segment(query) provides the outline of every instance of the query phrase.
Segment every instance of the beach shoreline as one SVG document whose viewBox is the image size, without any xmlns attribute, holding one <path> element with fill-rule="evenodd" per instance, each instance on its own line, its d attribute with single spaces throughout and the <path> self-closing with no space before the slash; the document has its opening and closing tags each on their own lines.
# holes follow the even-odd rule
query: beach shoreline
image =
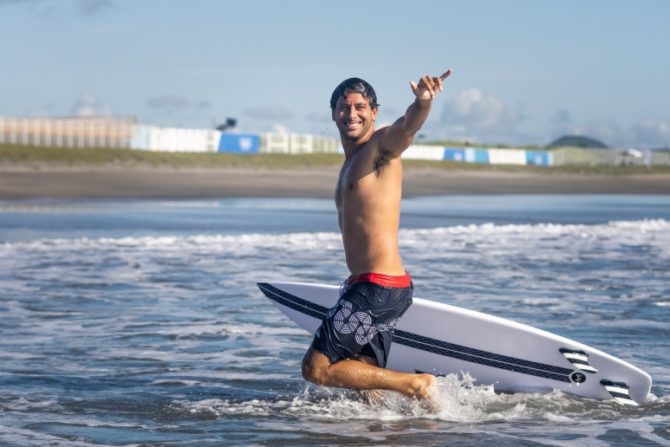
<svg viewBox="0 0 670 447">
<path fill-rule="evenodd" d="M 293 197 L 332 198 L 339 167 L 324 167 L 285 169 L 241 168 L 183 168 L 159 167 L 91 166 L 0 165 L 0 200 L 12 200 L 66 198 L 207 199 L 233 197 Z M 405 197 L 429 195 L 548 194 L 670 194 L 670 174 L 639 174 L 621 175 L 562 173 L 550 171 L 546 173 L 485 170 L 480 171 L 409 167 L 405 169 L 403 192 Z"/>
</svg>

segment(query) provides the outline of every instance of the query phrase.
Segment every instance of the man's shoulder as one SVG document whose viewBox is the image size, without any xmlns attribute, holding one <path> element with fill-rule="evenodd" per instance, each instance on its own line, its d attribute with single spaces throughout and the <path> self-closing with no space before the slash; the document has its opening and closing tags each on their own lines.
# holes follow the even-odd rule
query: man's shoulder
<svg viewBox="0 0 670 447">
<path fill-rule="evenodd" d="M 369 164 L 376 169 L 386 164 L 391 160 L 398 157 L 393 153 L 384 147 L 384 138 L 388 132 L 389 126 L 388 126 L 375 130 L 365 142 L 359 144 L 353 153 L 356 154 L 355 160 L 350 161 L 357 165 L 362 165 Z"/>
<path fill-rule="evenodd" d="M 375 130 L 368 141 L 364 145 L 366 151 L 375 152 L 380 153 L 385 151 L 384 144 L 384 137 L 386 136 L 390 126 L 386 126 Z"/>
<path fill-rule="evenodd" d="M 391 160 L 400 158 L 400 153 L 396 153 L 390 150 L 385 144 L 385 138 L 389 132 L 392 126 L 386 126 L 379 129 L 375 132 L 374 139 L 375 139 L 374 150 L 378 156 L 383 159 L 384 164 L 387 164 Z"/>
<path fill-rule="evenodd" d="M 384 167 L 388 166 L 391 162 L 398 157 L 383 146 L 383 139 L 389 127 L 388 126 L 376 130 L 368 141 L 367 141 L 362 149 L 367 154 L 363 157 L 377 173 L 379 176 Z"/>
</svg>

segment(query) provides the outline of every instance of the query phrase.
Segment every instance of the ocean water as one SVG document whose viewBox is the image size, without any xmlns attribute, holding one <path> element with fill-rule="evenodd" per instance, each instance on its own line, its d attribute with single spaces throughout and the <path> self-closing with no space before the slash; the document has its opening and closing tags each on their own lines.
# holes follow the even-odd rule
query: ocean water
<svg viewBox="0 0 670 447">
<path fill-rule="evenodd" d="M 291 280 L 340 284 L 346 273 L 333 203 L 329 200 L 295 199 L 233 199 L 202 201 L 0 201 L 0 446 L 288 446 L 341 445 L 354 446 L 670 446 L 670 196 L 580 196 L 515 196 L 421 197 L 404 200 L 400 239 L 403 258 L 416 283 L 415 295 L 498 315 L 573 338 L 629 361 L 649 373 L 654 381 L 648 403 L 635 408 L 561 394 L 497 394 L 489 387 L 476 385 L 467 373 L 439 378 L 439 409 L 427 410 L 411 400 L 388 393 L 385 404 L 367 405 L 353 392 L 307 385 L 300 376 L 300 361 L 311 338 L 284 316 L 255 287 L 257 281 Z"/>
</svg>

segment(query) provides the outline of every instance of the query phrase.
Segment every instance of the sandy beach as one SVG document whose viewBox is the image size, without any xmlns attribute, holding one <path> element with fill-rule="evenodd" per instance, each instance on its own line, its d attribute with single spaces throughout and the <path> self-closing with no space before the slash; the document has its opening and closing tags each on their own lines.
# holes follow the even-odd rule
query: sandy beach
<svg viewBox="0 0 670 447">
<path fill-rule="evenodd" d="M 182 169 L 166 168 L 86 167 L 0 166 L 0 200 L 11 200 L 46 198 L 164 198 L 187 199 L 227 197 L 304 197 L 331 198 L 339 168 L 307 168 L 291 170 L 257 169 Z M 670 175 L 614 175 L 547 173 L 521 173 L 494 171 L 445 170 L 430 168 L 409 168 L 405 170 L 404 196 L 431 195 L 492 194 L 670 194 Z"/>
</svg>

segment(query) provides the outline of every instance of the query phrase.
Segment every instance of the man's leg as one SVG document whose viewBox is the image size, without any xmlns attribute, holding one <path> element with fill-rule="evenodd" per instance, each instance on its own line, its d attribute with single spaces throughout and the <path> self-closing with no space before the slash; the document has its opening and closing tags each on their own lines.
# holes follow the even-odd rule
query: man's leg
<svg viewBox="0 0 670 447">
<path fill-rule="evenodd" d="M 433 397 L 434 387 L 436 382 L 435 377 L 430 374 L 408 374 L 382 368 L 360 360 L 352 359 L 345 359 L 331 364 L 328 357 L 314 348 L 310 347 L 303 360 L 302 369 L 303 377 L 310 382 L 329 387 L 340 387 L 358 390 L 375 390 L 379 389 L 399 392 L 409 397 L 415 397 L 419 399 L 429 399 Z"/>
<path fill-rule="evenodd" d="M 368 404 L 382 403 L 385 395 L 385 390 L 377 389 L 372 390 L 360 390 L 359 392 Z M 364 355 L 359 355 L 355 358 L 362 362 L 375 366 L 379 366 L 376 358 Z"/>
</svg>

